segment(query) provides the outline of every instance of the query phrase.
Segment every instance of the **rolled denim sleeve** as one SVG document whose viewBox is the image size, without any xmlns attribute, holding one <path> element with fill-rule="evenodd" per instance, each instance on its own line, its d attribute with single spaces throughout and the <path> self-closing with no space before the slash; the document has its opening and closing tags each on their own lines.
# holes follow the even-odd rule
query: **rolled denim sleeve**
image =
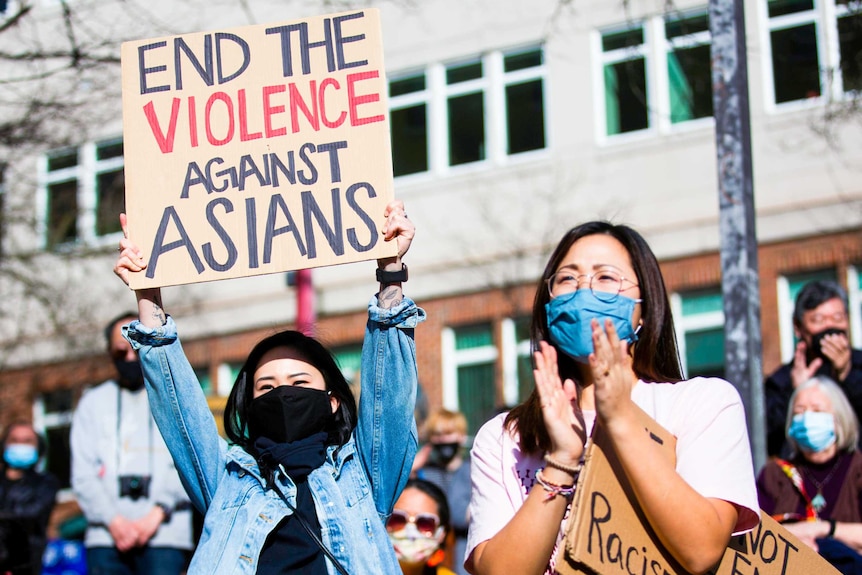
<svg viewBox="0 0 862 575">
<path fill-rule="evenodd" d="M 138 352 L 145 380 L 152 413 L 175 463 L 184 486 L 193 504 L 202 512 L 206 511 L 216 490 L 218 481 L 225 467 L 227 444 L 218 434 L 215 421 L 196 376 L 183 351 L 173 319 L 169 316 L 165 325 L 150 329 L 136 320 L 124 329 L 124 334 Z"/>
<path fill-rule="evenodd" d="M 408 480 L 418 443 L 414 412 L 418 381 L 414 335 L 414 328 L 425 319 L 425 312 L 406 296 L 400 304 L 390 309 L 381 308 L 375 295 L 367 306 L 369 314 L 362 351 L 361 386 L 358 423 L 356 432 L 358 451 L 370 482 L 377 511 L 383 519 L 390 513 L 395 501 Z"/>
</svg>

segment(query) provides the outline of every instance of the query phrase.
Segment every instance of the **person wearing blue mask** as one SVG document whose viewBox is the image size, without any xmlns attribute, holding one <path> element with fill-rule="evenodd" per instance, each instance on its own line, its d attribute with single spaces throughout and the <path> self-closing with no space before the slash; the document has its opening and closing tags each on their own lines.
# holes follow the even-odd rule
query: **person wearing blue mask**
<svg viewBox="0 0 862 575">
<path fill-rule="evenodd" d="M 719 561 L 733 534 L 743 533 L 759 524 L 759 512 L 744 410 L 738 391 L 728 382 L 714 377 L 683 380 L 668 297 L 658 262 L 644 239 L 631 227 L 591 221 L 567 232 L 552 253 L 537 287 L 533 308 L 531 330 L 536 388 L 525 402 L 485 424 L 476 436 L 471 453 L 472 492 L 466 566 L 470 572 L 479 575 L 502 572 L 539 575 L 556 573 L 564 527 L 583 462 L 586 441 L 596 423 L 604 428 L 647 521 L 668 550 L 687 572 L 703 573 Z M 639 407 L 677 438 L 675 466 L 659 455 L 660 446 L 643 433 L 635 407 Z"/>
<path fill-rule="evenodd" d="M 3 454 L 0 478 L 0 572 L 18 575 L 40 574 L 42 565 L 41 559 L 46 543 L 46 530 L 59 486 L 58 480 L 52 474 L 40 472 L 35 469 L 44 449 L 44 442 L 28 422 L 14 422 L 6 428 L 2 441 Z"/>
<path fill-rule="evenodd" d="M 850 574 L 862 573 L 862 457 L 856 446 L 859 438 L 859 424 L 851 403 L 835 381 L 825 376 L 816 376 L 797 387 L 791 397 L 785 428 L 787 441 L 794 455 L 787 459 L 775 458 L 766 463 L 757 480 L 758 496 L 761 507 L 789 530 L 831 562 L 841 573 Z"/>
</svg>

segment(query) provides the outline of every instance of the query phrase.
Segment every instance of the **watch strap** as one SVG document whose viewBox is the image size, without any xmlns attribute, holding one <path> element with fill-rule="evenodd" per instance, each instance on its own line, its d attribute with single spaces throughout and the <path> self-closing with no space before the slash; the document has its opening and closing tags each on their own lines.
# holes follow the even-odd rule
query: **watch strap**
<svg viewBox="0 0 862 575">
<path fill-rule="evenodd" d="M 408 281 L 408 268 L 402 261 L 402 266 L 401 270 L 395 271 L 388 271 L 378 268 L 376 271 L 376 278 L 378 282 L 385 284 L 400 283 Z"/>
</svg>

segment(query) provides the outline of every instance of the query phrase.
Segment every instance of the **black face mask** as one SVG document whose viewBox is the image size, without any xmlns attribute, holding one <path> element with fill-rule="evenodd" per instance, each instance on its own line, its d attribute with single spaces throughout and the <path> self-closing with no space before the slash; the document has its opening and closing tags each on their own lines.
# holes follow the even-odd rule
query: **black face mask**
<svg viewBox="0 0 862 575">
<path fill-rule="evenodd" d="M 431 461 L 437 465 L 443 467 L 449 464 L 455 457 L 458 453 L 460 446 L 456 441 L 452 443 L 448 443 L 432 444 Z"/>
<path fill-rule="evenodd" d="M 140 364 L 137 360 L 132 361 L 118 360 L 114 359 L 114 364 L 119 375 L 118 382 L 120 386 L 131 391 L 139 391 L 144 385 L 144 379 Z"/>
<path fill-rule="evenodd" d="M 819 357 L 827 364 L 831 366 L 831 360 L 824 355 L 823 356 L 821 344 L 824 337 L 828 335 L 841 334 L 847 337 L 847 331 L 836 328 L 828 328 L 818 333 L 812 335 L 811 343 L 807 348 L 806 354 L 808 363 Z"/>
<path fill-rule="evenodd" d="M 248 423 L 250 439 L 255 440 L 260 437 L 266 437 L 277 443 L 288 443 L 303 439 L 319 432 L 326 431 L 333 417 L 329 393 L 325 391 L 287 385 L 282 385 L 253 400 L 249 406 Z"/>
</svg>

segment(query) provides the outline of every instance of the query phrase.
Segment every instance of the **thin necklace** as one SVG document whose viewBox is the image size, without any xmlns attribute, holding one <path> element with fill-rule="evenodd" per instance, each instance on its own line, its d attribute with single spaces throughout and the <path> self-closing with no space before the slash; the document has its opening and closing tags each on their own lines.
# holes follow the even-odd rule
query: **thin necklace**
<svg viewBox="0 0 862 575">
<path fill-rule="evenodd" d="M 811 499 L 811 504 L 815 511 L 819 514 L 821 510 L 825 507 L 827 503 L 822 491 L 823 489 L 831 479 L 841 463 L 842 458 L 838 455 L 835 462 L 826 477 L 820 482 L 816 481 L 804 466 L 800 468 L 803 473 L 814 486 L 816 487 L 817 491 L 816 495 Z"/>
</svg>

